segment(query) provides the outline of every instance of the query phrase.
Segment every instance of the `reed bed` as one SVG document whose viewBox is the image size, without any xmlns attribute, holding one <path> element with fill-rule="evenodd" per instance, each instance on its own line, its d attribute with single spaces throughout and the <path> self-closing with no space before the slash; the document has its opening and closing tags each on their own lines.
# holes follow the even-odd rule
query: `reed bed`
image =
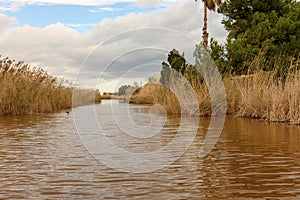
<svg viewBox="0 0 300 200">
<path fill-rule="evenodd" d="M 74 88 L 73 91 L 72 102 L 72 106 L 75 107 L 86 105 L 94 104 L 96 103 L 100 103 L 102 98 L 98 89 L 95 90 L 91 89 L 78 88 Z"/>
<path fill-rule="evenodd" d="M 289 69 L 290 69 L 286 76 L 278 76 L 277 71 L 267 72 L 260 70 L 264 66 L 255 66 L 257 70 L 250 75 L 225 77 L 223 80 L 226 92 L 227 110 L 227 114 L 237 115 L 236 116 L 262 119 L 274 122 L 285 122 L 293 124 L 300 124 L 300 75 L 297 62 L 292 63 Z M 180 105 L 178 98 L 169 89 L 164 87 L 158 83 L 148 83 L 143 87 L 138 95 L 134 96 L 135 99 L 141 99 L 149 103 L 162 105 L 166 109 L 167 113 L 179 113 L 183 114 Z M 198 99 L 199 112 L 195 115 L 202 116 L 207 116 L 211 114 L 211 102 L 209 92 L 207 86 L 199 81 L 195 85 L 195 81 L 189 80 L 193 88 Z M 181 89 L 183 94 L 187 90 Z M 258 64 L 256 61 L 254 64 Z"/>
<path fill-rule="evenodd" d="M 0 115 L 18 115 L 40 113 L 46 113 L 55 112 L 64 109 L 70 109 L 72 106 L 72 95 L 74 87 L 64 80 L 51 76 L 45 70 L 38 68 L 33 68 L 23 62 L 17 62 L 8 58 L 0 58 Z M 91 91 L 89 92 L 95 95 L 95 91 Z"/>
<path fill-rule="evenodd" d="M 211 106 L 210 97 L 206 86 L 198 90 L 194 90 L 195 94 L 192 98 L 187 100 L 188 97 L 192 96 L 186 96 L 187 98 L 183 98 L 179 95 L 183 95 L 186 90 L 180 90 L 183 92 L 180 94 L 176 94 L 169 88 L 162 85 L 158 83 L 148 83 L 141 89 L 140 93 L 131 97 L 131 103 L 144 104 L 159 104 L 163 106 L 167 113 L 172 114 L 185 114 L 201 116 L 209 116 L 211 112 Z"/>
<path fill-rule="evenodd" d="M 300 124 L 300 79 L 298 75 L 294 74 L 288 75 L 287 79 L 283 82 L 282 80 L 278 81 L 274 81 L 274 77 L 272 74 L 268 74 L 261 72 L 251 77 L 244 78 L 244 80 L 235 80 L 237 83 L 237 89 L 240 95 L 237 116 L 265 119 L 269 121 L 286 122 L 296 124 Z"/>
<path fill-rule="evenodd" d="M 205 84 L 194 84 L 196 83 L 190 84 L 189 80 L 174 71 L 172 71 L 170 75 L 170 81 L 167 85 L 163 85 L 159 83 L 148 83 L 142 87 L 139 93 L 131 97 L 131 103 L 155 104 L 159 104 L 163 106 L 167 113 L 172 114 L 184 114 L 206 116 L 211 112 L 211 104 L 208 89 Z"/>
<path fill-rule="evenodd" d="M 180 114 L 181 109 L 180 106 L 178 99 L 170 89 L 158 83 L 148 83 L 144 85 L 139 93 L 135 95 L 130 98 L 130 103 L 145 104 L 159 104 L 163 106 L 167 113 L 176 114 Z"/>
<path fill-rule="evenodd" d="M 293 124 L 300 124 L 300 75 L 296 73 L 290 73 L 283 81 L 282 79 L 276 80 L 276 77 L 274 73 L 257 72 L 257 73 L 250 77 L 246 77 L 238 80 L 234 80 L 236 86 L 237 94 L 240 94 L 239 98 L 236 115 L 238 116 L 263 119 L 274 122 L 287 122 Z"/>
</svg>

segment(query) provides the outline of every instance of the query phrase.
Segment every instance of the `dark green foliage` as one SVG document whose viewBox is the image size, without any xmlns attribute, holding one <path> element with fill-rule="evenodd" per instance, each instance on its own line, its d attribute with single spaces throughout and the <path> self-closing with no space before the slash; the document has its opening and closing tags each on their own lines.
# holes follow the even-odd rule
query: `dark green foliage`
<svg viewBox="0 0 300 200">
<path fill-rule="evenodd" d="M 283 57 L 289 60 L 293 57 L 297 57 L 299 55 L 300 43 L 300 2 L 289 0 L 267 0 L 263 1 L 259 0 L 230 0 L 225 2 L 218 11 L 225 15 L 223 23 L 229 32 L 227 39 L 226 49 L 227 53 L 227 66 L 232 66 L 234 74 L 245 74 L 249 72 L 249 66 L 254 59 L 260 52 L 264 52 L 266 58 L 269 63 L 268 67 L 264 70 L 275 70 L 275 58 L 279 57 Z M 215 51 L 219 51 L 218 46 L 214 46 L 211 48 Z M 216 52 L 212 52 L 215 56 Z"/>
<path fill-rule="evenodd" d="M 215 39 L 211 38 L 210 42 L 210 46 L 208 50 L 208 52 L 213 60 L 214 60 L 215 64 L 217 67 L 219 71 L 223 76 L 229 73 L 231 73 L 232 70 L 231 67 L 226 64 L 227 59 L 226 57 L 225 50 L 225 46 L 218 43 Z"/>
<path fill-rule="evenodd" d="M 171 70 L 174 70 L 184 75 L 187 67 L 186 61 L 184 57 L 184 52 L 181 56 L 178 51 L 179 50 L 174 49 L 169 52 L 167 60 L 168 60 L 168 63 L 164 62 L 162 64 L 162 69 L 161 73 L 160 82 L 164 85 L 168 85 L 170 80 L 169 80 L 170 78 Z"/>
<path fill-rule="evenodd" d="M 127 90 L 131 88 L 133 86 L 128 85 L 124 85 L 120 87 L 118 91 L 118 95 L 125 95 Z"/>
<path fill-rule="evenodd" d="M 184 52 L 181 56 L 179 53 L 176 49 L 173 49 L 173 50 L 169 52 L 168 57 L 168 62 L 170 67 L 175 70 L 181 73 L 182 74 L 184 74 L 186 67 L 186 61 L 184 57 Z"/>
</svg>

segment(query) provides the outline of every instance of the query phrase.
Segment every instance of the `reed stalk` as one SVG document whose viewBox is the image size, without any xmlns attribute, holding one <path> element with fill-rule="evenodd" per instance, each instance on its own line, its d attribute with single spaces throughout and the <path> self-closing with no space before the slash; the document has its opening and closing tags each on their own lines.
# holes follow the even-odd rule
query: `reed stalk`
<svg viewBox="0 0 300 200">
<path fill-rule="evenodd" d="M 22 62 L 16 62 L 7 58 L 0 58 L 0 115 L 19 115 L 39 113 L 49 113 L 58 111 L 64 109 L 70 109 L 72 106 L 72 96 L 74 88 L 71 84 L 63 80 L 50 76 L 47 72 L 40 68 L 33 68 Z M 84 89 L 83 95 L 91 94 L 97 97 L 97 102 L 101 102 L 99 91 Z M 88 103 L 85 101 L 77 103 L 81 105 Z"/>
<path fill-rule="evenodd" d="M 262 57 L 258 57 L 252 64 L 251 69 L 255 69 L 249 75 L 237 76 L 228 76 L 222 79 L 226 90 L 227 108 L 227 114 L 230 114 L 242 117 L 256 118 L 274 122 L 285 122 L 293 124 L 300 124 L 300 74 L 298 66 L 299 60 L 292 62 L 288 68 L 288 73 L 279 75 L 277 70 L 267 72 L 262 70 L 267 66 Z M 182 112 L 178 98 L 168 89 L 158 83 L 148 83 L 141 89 L 140 93 L 132 97 L 138 104 L 139 100 L 152 104 L 160 104 L 166 109 L 167 113 L 178 113 Z M 211 105 L 209 92 L 205 83 L 200 81 L 202 78 L 193 78 L 189 75 L 187 78 L 191 84 L 197 96 L 199 105 L 199 111 L 198 115 L 203 116 L 208 116 L 211 112 Z M 274 66 L 279 69 L 287 66 Z M 186 90 L 183 89 L 180 91 L 185 94 Z"/>
</svg>

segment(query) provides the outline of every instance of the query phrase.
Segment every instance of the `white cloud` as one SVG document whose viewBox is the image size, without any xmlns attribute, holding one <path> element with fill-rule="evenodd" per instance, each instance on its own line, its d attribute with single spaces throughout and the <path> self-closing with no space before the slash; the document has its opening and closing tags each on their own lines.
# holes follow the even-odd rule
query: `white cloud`
<svg viewBox="0 0 300 200">
<path fill-rule="evenodd" d="M 180 3 L 180 1 L 178 0 L 136 0 L 135 2 L 137 6 L 145 8 L 146 7 L 160 6 L 164 6 L 168 5 L 172 3 Z"/>
<path fill-rule="evenodd" d="M 196 41 L 200 41 L 201 37 L 202 21 L 202 11 L 197 4 L 192 1 L 186 1 L 176 4 L 169 5 L 165 8 L 148 13 L 131 13 L 125 16 L 104 20 L 95 26 L 92 32 L 84 34 L 80 33 L 69 27 L 83 26 L 79 24 L 64 25 L 59 23 L 42 28 L 37 28 L 29 26 L 16 27 L 2 32 L 0 39 L 0 54 L 18 60 L 22 60 L 33 65 L 41 66 L 51 74 L 58 76 L 63 76 L 69 79 L 74 79 L 82 63 L 90 52 L 94 49 L 84 64 L 85 70 L 81 72 L 82 83 L 87 85 L 92 84 L 98 79 L 109 63 L 112 63 L 104 74 L 105 81 L 109 81 L 115 78 L 123 75 L 128 71 L 134 71 L 128 75 L 127 79 L 136 79 L 142 76 L 146 77 L 160 70 L 160 63 L 166 59 L 167 52 L 175 48 L 186 54 L 192 54 Z M 226 33 L 220 22 L 220 17 L 215 13 L 209 13 L 209 20 L 208 24 L 210 36 L 214 37 L 220 41 L 225 41 Z M 8 27 L 10 23 L 15 24 L 15 19 L 9 18 L 4 15 L 0 15 L 0 27 Z M 97 44 L 105 42 L 97 48 Z M 133 65 L 137 69 L 131 69 Z"/>
<path fill-rule="evenodd" d="M 67 23 L 69 24 L 64 24 L 65 26 L 70 28 L 75 29 L 80 32 L 83 33 L 89 32 L 92 28 L 96 26 L 98 24 L 90 23 Z"/>
<path fill-rule="evenodd" d="M 99 8 L 88 10 L 90 12 L 94 13 L 106 11 L 106 12 L 110 12 L 121 11 L 125 9 L 113 7 L 99 7 Z"/>
<path fill-rule="evenodd" d="M 13 0 L 15 1 L 7 0 L 2 0 L 0 3 L 4 4 L 17 5 L 17 4 L 22 5 L 31 5 L 35 4 L 39 5 L 48 4 L 67 5 L 73 5 L 92 6 L 98 6 L 109 5 L 117 3 L 130 3 L 136 1 L 134 0 L 75 0 L 77 1 L 71 0 Z"/>
<path fill-rule="evenodd" d="M 3 14 L 0 14 L 0 33 L 5 32 L 3 31 L 7 31 L 11 28 L 18 25 L 18 20 L 14 18 L 9 17 Z"/>
<path fill-rule="evenodd" d="M 73 23 L 69 24 L 64 24 L 69 27 L 75 28 L 88 27 L 86 26 L 91 27 L 92 26 L 93 27 L 97 25 L 98 24 L 88 23 L 84 24 L 76 23 Z"/>
<path fill-rule="evenodd" d="M 0 0 L 0 4 L 5 5 L 7 6 L 4 6 L 0 7 L 0 11 L 16 11 L 21 7 L 25 5 L 42 5 L 46 4 L 67 5 L 71 5 L 92 6 L 100 6 L 113 5 L 117 3 L 135 3 L 137 6 L 144 7 L 158 6 L 160 5 L 164 6 L 170 4 L 168 3 L 182 2 L 179 0 L 75 0 L 77 1 L 71 0 L 12 0 Z"/>
<path fill-rule="evenodd" d="M 29 63 L 34 66 L 39 66 L 45 68 L 51 74 L 59 76 L 64 75 L 63 67 L 70 66 L 75 67 L 74 62 L 78 54 L 77 51 L 80 50 L 80 39 L 79 41 L 80 34 L 74 30 L 66 27 L 62 24 L 61 23 L 50 25 L 42 29 L 37 28 L 33 27 L 27 25 L 22 27 L 17 27 L 8 32 L 3 33 L 0 40 L 1 51 L 0 54 L 18 60 L 23 60 L 27 63 Z"/>
<path fill-rule="evenodd" d="M 0 12 L 5 12 L 9 11 L 11 12 L 15 12 L 19 11 L 20 8 L 25 5 L 23 1 L 15 1 L 1 0 L 0 3 Z"/>
<path fill-rule="evenodd" d="M 100 6 L 113 5 L 117 3 L 132 3 L 136 1 L 134 0 L 75 0 L 77 1 L 71 0 L 0 0 L 0 12 L 5 12 L 9 11 L 11 12 L 15 12 L 19 11 L 20 8 L 26 5 L 46 5 L 50 4 L 61 5 L 71 5 L 90 6 Z"/>
</svg>

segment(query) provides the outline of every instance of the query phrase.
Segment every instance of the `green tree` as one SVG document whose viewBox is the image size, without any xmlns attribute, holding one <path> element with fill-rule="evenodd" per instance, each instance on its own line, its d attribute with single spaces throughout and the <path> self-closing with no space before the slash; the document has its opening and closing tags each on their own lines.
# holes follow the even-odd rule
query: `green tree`
<svg viewBox="0 0 300 200">
<path fill-rule="evenodd" d="M 186 61 L 184 57 L 184 53 L 181 55 L 180 55 L 178 50 L 174 49 L 168 53 L 168 55 L 167 62 L 163 62 L 162 65 L 162 69 L 161 73 L 160 82 L 164 85 L 168 85 L 170 81 L 171 71 L 172 69 L 184 75 L 187 68 L 187 66 Z"/>
<path fill-rule="evenodd" d="M 225 52 L 225 46 L 221 44 L 217 43 L 219 42 L 213 38 L 211 38 L 210 43 L 209 49 L 208 50 L 209 54 L 214 61 L 219 71 L 223 76 L 227 74 L 231 73 L 232 69 L 226 64 L 227 60 Z"/>
<path fill-rule="evenodd" d="M 189 82 L 192 86 L 192 87 L 196 88 L 202 80 L 200 74 L 196 68 L 195 65 L 188 65 L 185 72 L 185 77 Z"/>
<path fill-rule="evenodd" d="M 204 5 L 204 23 L 202 31 L 203 47 L 206 51 L 208 46 L 208 41 L 209 35 L 207 31 L 207 9 L 214 11 L 216 11 L 216 8 L 222 4 L 222 1 L 220 0 L 202 0 L 202 1 Z M 195 0 L 196 2 L 199 0 Z"/>
<path fill-rule="evenodd" d="M 180 72 L 183 76 L 186 68 L 186 61 L 184 57 L 184 52 L 181 56 L 178 51 L 179 50 L 174 49 L 173 50 L 169 52 L 168 57 L 168 62 L 170 67 L 175 70 L 179 72 Z"/>
<path fill-rule="evenodd" d="M 293 0 L 267 0 L 263 1 L 259 0 L 231 0 L 226 2 L 220 7 L 219 11 L 226 16 L 222 22 L 229 33 L 226 44 L 227 58 L 227 62 L 228 66 L 232 66 L 234 73 L 239 74 L 245 74 L 249 72 L 249 67 L 252 62 L 262 51 L 265 56 L 266 63 L 269 63 L 264 70 L 274 70 L 276 61 L 279 56 L 282 61 L 283 57 L 287 59 L 298 56 L 300 47 L 300 2 Z"/>
<path fill-rule="evenodd" d="M 118 90 L 118 95 L 125 95 L 126 93 L 131 87 L 130 85 L 125 85 L 121 86 Z"/>
</svg>

